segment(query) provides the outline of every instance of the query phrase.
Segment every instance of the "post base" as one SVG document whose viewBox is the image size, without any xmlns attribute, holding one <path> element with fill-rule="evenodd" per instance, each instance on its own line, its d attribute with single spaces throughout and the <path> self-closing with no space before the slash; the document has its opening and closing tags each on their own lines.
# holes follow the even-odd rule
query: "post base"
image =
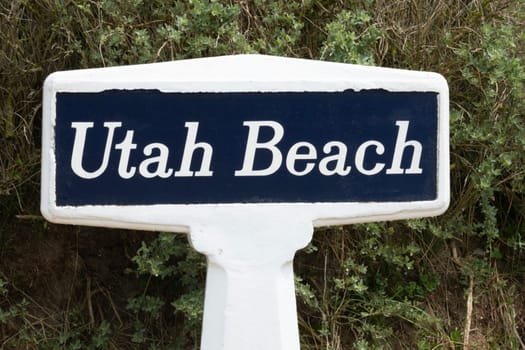
<svg viewBox="0 0 525 350">
<path fill-rule="evenodd" d="M 297 250 L 305 247 L 312 238 L 313 230 L 311 223 L 293 223 L 256 217 L 249 220 L 221 220 L 225 225 L 199 225 L 191 228 L 190 240 L 195 249 L 208 256 L 208 264 L 201 345 L 201 350 L 300 350 L 295 296 L 293 266 L 293 258 Z"/>
</svg>

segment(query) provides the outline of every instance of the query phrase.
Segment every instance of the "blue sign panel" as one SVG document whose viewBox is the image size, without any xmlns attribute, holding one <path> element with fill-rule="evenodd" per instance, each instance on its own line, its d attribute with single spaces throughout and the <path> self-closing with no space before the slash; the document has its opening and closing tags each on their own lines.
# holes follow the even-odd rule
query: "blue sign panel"
<svg viewBox="0 0 525 350">
<path fill-rule="evenodd" d="M 55 148 L 56 152 L 56 205 L 61 206 L 183 204 L 361 202 L 400 202 L 433 200 L 437 198 L 437 178 L 438 94 L 434 92 L 391 92 L 383 90 L 324 92 L 167 93 L 156 90 L 110 90 L 96 93 L 58 92 L 56 98 Z"/>
</svg>

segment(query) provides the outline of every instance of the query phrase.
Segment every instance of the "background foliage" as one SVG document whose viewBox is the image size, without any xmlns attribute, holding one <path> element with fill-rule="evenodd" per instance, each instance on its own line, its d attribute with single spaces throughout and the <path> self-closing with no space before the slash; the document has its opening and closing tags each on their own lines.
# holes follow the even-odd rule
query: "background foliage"
<svg viewBox="0 0 525 350">
<path fill-rule="evenodd" d="M 523 0 L 388 0 L 272 0 L 33 0 L 0 0 L 0 349 L 198 349 L 205 270 L 205 260 L 189 248 L 184 236 L 49 225 L 40 218 L 38 206 L 41 88 L 45 76 L 57 70 L 155 62 L 236 53 L 258 53 L 440 72 L 449 81 L 451 102 L 452 205 L 444 216 L 430 219 L 360 225 L 317 230 L 312 243 L 296 257 L 295 265 L 302 349 L 525 349 L 525 90 L 525 9 Z"/>
</svg>

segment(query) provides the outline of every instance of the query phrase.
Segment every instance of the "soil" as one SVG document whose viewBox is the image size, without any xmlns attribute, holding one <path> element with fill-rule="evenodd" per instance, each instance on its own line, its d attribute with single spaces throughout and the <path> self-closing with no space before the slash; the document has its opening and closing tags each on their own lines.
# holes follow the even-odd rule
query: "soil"
<svg viewBox="0 0 525 350">
<path fill-rule="evenodd" d="M 25 300 L 29 303 L 25 309 L 32 319 L 39 320 L 48 327 L 64 327 L 72 307 L 82 307 L 81 313 L 89 316 L 90 325 L 96 325 L 101 320 L 114 320 L 120 324 L 131 323 L 126 307 L 128 298 L 138 295 L 144 291 L 144 284 L 135 274 L 125 272 L 134 267 L 131 259 L 143 241 L 150 241 L 155 238 L 156 233 L 71 226 L 50 224 L 37 217 L 20 219 L 13 216 L 13 222 L 5 223 L 4 228 L 8 228 L 12 231 L 2 235 L 4 241 L 0 250 L 0 278 L 8 282 L 8 295 L 0 295 L 0 311 Z M 0 324 L 0 340 L 14 334 L 20 328 L 22 320 L 18 317 L 12 319 L 5 325 Z"/>
</svg>

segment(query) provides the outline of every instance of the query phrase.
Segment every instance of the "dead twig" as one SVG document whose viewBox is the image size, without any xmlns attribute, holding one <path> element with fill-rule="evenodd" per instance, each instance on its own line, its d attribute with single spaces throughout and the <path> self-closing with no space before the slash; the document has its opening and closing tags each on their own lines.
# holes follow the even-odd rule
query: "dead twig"
<svg viewBox="0 0 525 350">
<path fill-rule="evenodd" d="M 465 322 L 463 342 L 464 350 L 470 350 L 470 336 L 472 319 L 473 303 L 474 278 L 474 276 L 470 273 L 469 280 L 469 284 L 467 298 L 467 302 L 466 309 L 467 307 Z"/>
</svg>

